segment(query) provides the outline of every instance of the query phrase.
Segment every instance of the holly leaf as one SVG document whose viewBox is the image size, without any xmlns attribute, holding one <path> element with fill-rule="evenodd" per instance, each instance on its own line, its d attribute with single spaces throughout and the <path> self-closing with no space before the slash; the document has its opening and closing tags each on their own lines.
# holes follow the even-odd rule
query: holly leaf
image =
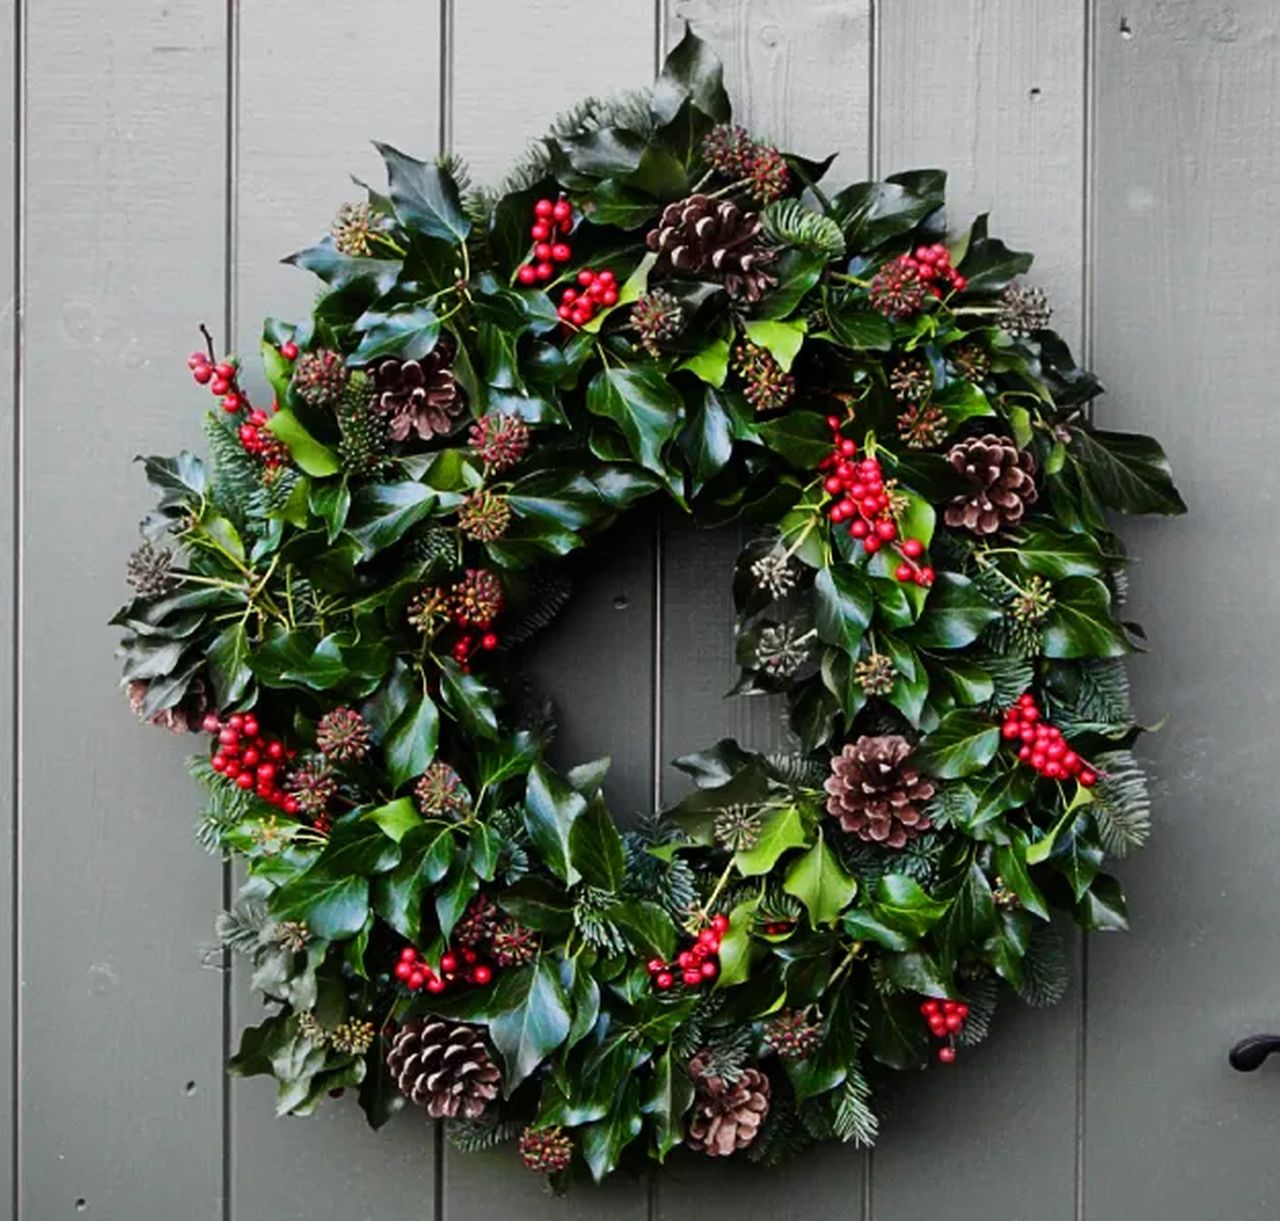
<svg viewBox="0 0 1280 1221">
<path fill-rule="evenodd" d="M 291 460 L 308 475 L 315 477 L 323 477 L 335 474 L 342 468 L 334 452 L 313 437 L 289 408 L 282 408 L 268 421 L 267 428 L 279 440 L 287 446 Z"/>
<path fill-rule="evenodd" d="M 357 320 L 353 328 L 361 337 L 358 349 L 347 359 L 351 366 L 363 366 L 387 356 L 395 356 L 403 360 L 420 360 L 435 348 L 440 333 L 440 323 L 436 314 L 427 305 L 412 305 L 385 311 L 369 310 Z"/>
<path fill-rule="evenodd" d="M 623 843 L 602 797 L 597 795 L 573 822 L 569 831 L 569 857 L 572 865 L 588 884 L 611 893 L 620 889 L 625 879 L 625 857 Z"/>
<path fill-rule="evenodd" d="M 662 1055 L 654 1062 L 653 1071 L 646 1084 L 641 1098 L 641 1111 L 650 1117 L 654 1128 L 654 1137 L 657 1160 L 662 1163 L 671 1150 L 682 1142 L 684 1128 L 683 1117 L 693 1102 L 694 1088 L 681 1060 L 676 1056 L 673 1048 L 669 1045 Z"/>
<path fill-rule="evenodd" d="M 407 701 L 404 708 L 389 730 L 383 745 L 383 752 L 388 774 L 394 788 L 398 788 L 414 777 L 421 775 L 435 755 L 438 741 L 439 719 L 437 707 L 426 692 L 415 692 Z"/>
<path fill-rule="evenodd" d="M 235 705 L 244 695 L 254 675 L 248 661 L 250 649 L 247 631 L 243 622 L 237 622 L 224 629 L 208 648 L 207 655 L 209 675 L 213 685 L 217 708 L 225 710 Z"/>
<path fill-rule="evenodd" d="M 1054 586 L 1055 605 L 1045 621 L 1044 640 L 1044 653 L 1047 657 L 1064 659 L 1119 657 L 1130 651 L 1122 629 L 1112 616 L 1110 591 L 1100 580 L 1092 577 L 1070 577 Z"/>
<path fill-rule="evenodd" d="M 784 371 L 789 371 L 804 341 L 807 325 L 803 319 L 784 321 L 759 319 L 747 321 L 744 325 L 747 335 L 753 343 L 768 350 Z"/>
<path fill-rule="evenodd" d="M 1178 515 L 1187 512 L 1186 505 L 1173 483 L 1170 464 L 1160 445 L 1153 439 L 1146 436 L 1073 427 L 1069 450 L 1081 475 L 1091 483 L 1103 503 L 1116 510 L 1131 514 L 1148 513 Z"/>
<path fill-rule="evenodd" d="M 958 649 L 971 644 L 987 626 L 1001 617 L 1001 612 L 984 598 L 978 589 L 968 578 L 956 573 L 940 573 L 929 594 L 923 610 L 916 624 L 905 633 L 914 645 L 927 648 Z"/>
<path fill-rule="evenodd" d="M 653 88 L 650 103 L 651 111 L 659 124 L 666 124 L 675 118 L 686 99 L 690 99 L 696 107 L 716 122 L 727 122 L 731 115 L 730 102 L 723 83 L 723 66 L 708 44 L 694 34 L 686 23 L 685 33 L 680 41 L 667 55 L 660 75 Z"/>
<path fill-rule="evenodd" d="M 440 661 L 440 688 L 443 701 L 462 730 L 472 738 L 495 739 L 499 732 L 493 689 L 473 675 L 463 672 L 453 660 L 445 658 Z"/>
<path fill-rule="evenodd" d="M 284 885 L 273 897 L 271 907 L 276 918 L 281 921 L 297 921 L 305 923 L 313 936 L 328 941 L 342 940 L 354 936 L 363 928 L 369 908 L 369 880 L 362 876 L 337 876 L 309 871 Z"/>
<path fill-rule="evenodd" d="M 1105 569 L 1105 560 L 1097 542 L 1091 535 L 1061 531 L 1048 524 L 1038 522 L 1023 531 L 1017 539 L 1013 559 L 1025 572 L 1043 576 L 1053 582 L 1076 576 L 1096 576 Z"/>
<path fill-rule="evenodd" d="M 571 788 L 552 771 L 537 762 L 530 770 L 527 777 L 524 808 L 525 827 L 539 856 L 549 869 L 568 885 L 575 885 L 582 875 L 572 861 L 570 836 L 575 823 L 587 807 L 586 799 Z"/>
<path fill-rule="evenodd" d="M 836 562 L 820 570 L 814 580 L 815 622 L 819 640 L 842 649 L 852 657 L 856 656 L 864 634 L 875 608 L 875 597 L 868 580 L 850 565 Z"/>
<path fill-rule="evenodd" d="M 912 765 L 924 773 L 944 779 L 958 779 L 981 771 L 994 757 L 1000 742 L 1000 729 L 987 714 L 965 709 L 950 711 L 935 729 L 922 740 L 911 758 Z"/>
<path fill-rule="evenodd" d="M 890 873 L 882 876 L 875 884 L 871 911 L 874 918 L 887 928 L 919 937 L 927 933 L 946 912 L 947 904 L 930 897 L 914 878 L 907 875 Z"/>
<path fill-rule="evenodd" d="M 902 1070 L 917 1068 L 923 1064 L 927 1047 L 925 1028 L 914 997 L 900 995 L 888 996 L 873 988 L 868 1009 L 868 1027 L 867 1046 L 873 1058 L 891 1068 Z"/>
<path fill-rule="evenodd" d="M 857 892 L 857 881 L 846 872 L 819 832 L 818 839 L 811 849 L 792 864 L 785 875 L 783 888 L 802 902 L 808 911 L 811 923 L 815 929 L 833 924 Z"/>
<path fill-rule="evenodd" d="M 390 200 L 400 221 L 408 230 L 458 245 L 464 241 L 470 232 L 470 223 L 461 205 L 457 186 L 448 173 L 436 165 L 414 159 L 387 144 L 375 142 L 375 146 L 384 159 L 388 174 Z"/>
</svg>

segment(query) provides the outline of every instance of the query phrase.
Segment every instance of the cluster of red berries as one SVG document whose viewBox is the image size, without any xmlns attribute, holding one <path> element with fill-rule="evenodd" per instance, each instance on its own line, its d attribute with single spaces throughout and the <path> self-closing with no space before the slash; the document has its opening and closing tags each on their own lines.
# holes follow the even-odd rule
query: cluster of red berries
<svg viewBox="0 0 1280 1221">
<path fill-rule="evenodd" d="M 544 198 L 536 201 L 533 209 L 534 219 L 530 229 L 530 235 L 533 241 L 533 260 L 518 267 L 517 276 L 520 283 L 527 286 L 549 281 L 555 276 L 555 264 L 567 263 L 573 257 L 570 245 L 562 240 L 553 240 L 570 234 L 573 227 L 573 210 L 568 200 L 562 196 L 556 201 Z"/>
<path fill-rule="evenodd" d="M 1059 729 L 1042 720 L 1042 714 L 1033 695 L 1027 692 L 1005 713 L 1001 732 L 1004 739 L 1011 743 L 1018 743 L 1018 757 L 1046 778 L 1058 780 L 1074 777 L 1084 788 L 1092 788 L 1098 780 L 1097 772 L 1068 745 Z"/>
<path fill-rule="evenodd" d="M 718 955 L 721 943 L 730 926 L 729 918 L 722 914 L 715 914 L 707 927 L 701 929 L 692 945 L 678 954 L 674 962 L 668 963 L 657 957 L 648 962 L 647 969 L 655 988 L 660 991 L 668 991 L 679 981 L 689 988 L 695 988 L 711 982 L 720 974 Z"/>
<path fill-rule="evenodd" d="M 764 923 L 760 928 L 764 935 L 786 935 L 793 931 L 795 925 L 795 921 L 772 921 Z"/>
<path fill-rule="evenodd" d="M 969 1014 L 969 1006 L 963 1002 L 948 1000 L 941 1001 L 929 998 L 920 1005 L 920 1010 L 926 1021 L 933 1037 L 947 1041 L 938 1049 L 937 1057 L 940 1062 L 946 1064 L 953 1063 L 956 1057 L 955 1038 L 962 1030 Z"/>
<path fill-rule="evenodd" d="M 466 984 L 481 986 L 489 984 L 493 977 L 493 967 L 480 961 L 474 950 L 447 951 L 441 956 L 438 970 L 427 963 L 413 946 L 405 946 L 394 969 L 395 976 L 412 992 L 424 990 L 434 995 L 443 993 L 451 986 Z"/>
<path fill-rule="evenodd" d="M 268 468 L 276 469 L 288 460 L 288 448 L 266 429 L 269 419 L 266 412 L 252 407 L 247 395 L 238 383 L 239 364 L 236 358 L 228 357 L 215 364 L 206 352 L 194 351 L 188 359 L 188 366 L 197 384 L 207 385 L 214 396 L 220 398 L 222 410 L 228 414 L 242 417 L 236 433 L 246 452 L 261 459 Z M 290 341 L 280 346 L 280 352 L 292 361 L 298 354 L 298 346 Z"/>
<path fill-rule="evenodd" d="M 897 580 L 929 587 L 936 577 L 932 567 L 915 563 L 924 555 L 923 541 L 910 538 L 899 540 L 899 530 L 892 511 L 889 493 L 885 487 L 882 469 L 878 459 L 869 455 L 858 461 L 856 442 L 841 435 L 842 420 L 834 415 L 827 418 L 833 439 L 833 451 L 819 463 L 819 470 L 827 472 L 823 484 L 824 490 L 834 499 L 827 514 L 834 525 L 847 523 L 850 536 L 861 541 L 864 551 L 872 555 L 885 546 L 897 542 L 901 560 L 894 573 Z"/>
<path fill-rule="evenodd" d="M 216 734 L 215 749 L 210 762 L 212 769 L 245 791 L 254 790 L 259 797 L 290 815 L 298 814 L 300 807 L 295 797 L 284 791 L 279 782 L 290 760 L 297 752 L 287 749 L 279 739 L 263 735 L 257 718 L 252 714 L 232 714 L 224 723 L 215 713 L 210 713 L 201 724 L 206 733 Z"/>
<path fill-rule="evenodd" d="M 451 652 L 453 659 L 464 673 L 470 673 L 470 662 L 478 652 L 496 650 L 501 642 L 498 634 L 492 631 L 488 631 L 481 634 L 463 633 L 452 645 Z"/>
<path fill-rule="evenodd" d="M 597 272 L 590 268 L 584 268 L 576 275 L 580 289 L 569 286 L 564 289 L 557 312 L 562 320 L 577 327 L 583 326 L 593 318 L 600 308 L 607 308 L 617 304 L 619 297 L 615 274 L 607 269 Z"/>
<path fill-rule="evenodd" d="M 929 246 L 918 246 L 914 252 L 900 256 L 899 262 L 904 266 L 913 268 L 920 280 L 926 284 L 930 292 L 940 299 L 948 288 L 961 293 L 967 286 L 967 278 L 959 273 L 952 265 L 949 251 L 942 243 L 936 243 Z"/>
</svg>

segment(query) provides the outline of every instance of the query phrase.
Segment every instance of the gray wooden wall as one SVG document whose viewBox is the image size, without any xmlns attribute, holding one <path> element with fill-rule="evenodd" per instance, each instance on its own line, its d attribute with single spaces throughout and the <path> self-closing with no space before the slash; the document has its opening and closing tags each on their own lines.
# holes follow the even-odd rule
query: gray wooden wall
<svg viewBox="0 0 1280 1221">
<path fill-rule="evenodd" d="M 1222 1056 L 1234 1036 L 1280 1025 L 1280 851 L 1272 761 L 1280 655 L 1271 643 L 1280 611 L 1272 467 L 1280 453 L 1274 329 L 1280 306 L 1279 10 L 1272 0 L 290 0 L 2 0 L 0 94 L 14 109 L 0 128 L 0 464 L 8 473 L 0 545 L 11 571 L 0 609 L 0 797 L 12 835 L 0 834 L 0 1016 L 13 1052 L 0 1056 L 1 1208 L 26 1221 L 284 1221 L 576 1217 L 1012 1221 L 1273 1220 L 1280 1211 L 1280 1071 L 1232 1078 Z M 347 173 L 376 174 L 370 136 L 422 153 L 454 148 L 491 179 L 554 112 L 581 94 L 645 81 L 683 19 L 720 47 L 737 101 L 753 127 L 814 155 L 838 148 L 844 180 L 923 164 L 949 168 L 959 215 L 990 207 L 1000 234 L 1042 252 L 1040 271 L 1065 327 L 1113 391 L 1099 408 L 1109 426 L 1158 432 L 1168 444 L 1194 516 L 1130 532 L 1141 556 L 1133 601 L 1157 648 L 1136 670 L 1146 716 L 1169 720 L 1148 751 L 1159 772 L 1160 821 L 1154 846 L 1125 866 L 1137 931 L 1076 950 L 1077 985 L 1056 1012 L 1008 1011 L 988 1047 L 904 1086 L 874 1155 L 827 1148 L 774 1176 L 683 1164 L 655 1180 L 554 1201 L 503 1156 L 460 1157 L 411 1114 L 375 1140 L 350 1104 L 310 1121 L 274 1121 L 269 1088 L 222 1077 L 229 1039 L 254 1010 L 241 979 L 207 962 L 212 920 L 229 883 L 192 839 L 195 799 L 179 763 L 187 744 L 138 728 L 117 696 L 107 617 L 124 592 L 119 570 L 147 495 L 127 459 L 197 441 L 203 405 L 182 365 L 200 319 L 251 349 L 261 314 L 302 310 L 310 285 L 274 260 L 314 236 L 346 193 Z M 768 708 L 723 704 L 730 673 L 727 541 L 641 525 L 613 550 L 542 659 L 576 709 L 565 753 L 616 755 L 618 810 L 643 809 L 675 784 L 662 761 L 728 731 L 759 741 L 772 733 Z"/>
</svg>

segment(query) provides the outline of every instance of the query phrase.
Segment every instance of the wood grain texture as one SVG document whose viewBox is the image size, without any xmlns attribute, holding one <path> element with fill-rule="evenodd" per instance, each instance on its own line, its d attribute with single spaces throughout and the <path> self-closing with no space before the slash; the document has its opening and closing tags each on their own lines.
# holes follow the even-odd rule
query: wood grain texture
<svg viewBox="0 0 1280 1221">
<path fill-rule="evenodd" d="M 1083 268 L 1085 115 L 1084 110 L 1084 2 L 1028 0 L 1015 6 L 998 0 L 965 0 L 937 7 L 914 0 L 881 4 L 877 22 L 876 174 L 935 165 L 948 170 L 951 225 L 961 231 L 978 212 L 991 211 L 993 231 L 1015 247 L 1038 253 L 1033 279 L 1050 290 L 1062 335 L 1079 349 Z M 1058 1221 L 1074 1218 L 1080 971 L 1074 963 L 1072 989 L 1059 1007 L 1035 1012 L 1007 993 L 988 1043 L 966 1054 L 951 1068 L 895 1083 L 893 1106 L 872 1159 L 872 1213 L 877 1221 L 906 1221 L 941 1212 L 958 1221 L 977 1221 L 995 1214 Z M 1068 932 L 1073 958 L 1079 957 L 1079 938 Z M 1015 1145 L 1021 1152 L 1011 1164 L 1007 1151 Z M 932 1151 L 923 1168 L 921 1150 Z"/>
<path fill-rule="evenodd" d="M 15 592 L 19 587 L 15 566 L 18 488 L 16 479 L 4 496 L 0 517 L 0 570 L 6 574 L 8 588 L 0 600 L 0 746 L 0 1048 L 0 1097 L 12 1101 L 15 1096 L 16 1030 L 13 982 L 17 974 L 14 905 L 16 847 L 14 787 L 16 757 L 14 733 L 17 701 Z M 15 16 L 16 0 L 0 3 L 0 468 L 14 472 L 17 437 L 16 387 L 18 290 L 14 241 L 21 225 L 15 190 L 18 168 L 16 77 L 19 71 Z M 13 1205 L 16 1106 L 9 1104 L 0 1107 L 0 1215 L 14 1221 Z"/>
<path fill-rule="evenodd" d="M 452 148 L 469 163 L 478 182 L 495 182 L 560 111 L 587 94 L 605 94 L 650 82 L 654 73 L 655 17 L 650 0 L 464 0 L 454 13 Z M 614 760 L 607 789 L 611 806 L 621 818 L 652 805 L 654 603 L 652 526 L 639 519 L 599 542 L 578 579 L 573 605 L 538 642 L 531 673 L 564 713 L 555 759 L 566 765 L 610 753 Z M 636 1221 L 647 1214 L 645 1186 L 622 1181 L 598 1192 L 583 1189 L 563 1201 L 536 1191 L 509 1146 L 488 1155 L 463 1155 L 448 1147 L 444 1158 L 443 1221 L 597 1217 L 604 1213 L 623 1221 Z"/>
<path fill-rule="evenodd" d="M 715 48 L 725 63 L 726 84 L 735 108 L 735 119 L 757 134 L 769 133 L 788 148 L 817 158 L 838 152 L 832 182 L 865 179 L 869 166 L 871 27 L 869 0 L 821 0 L 799 9 L 780 0 L 675 0 L 669 7 L 665 36 L 669 46 L 680 38 L 686 23 Z M 724 698 L 736 681 L 731 584 L 734 559 L 746 536 L 734 526 L 709 533 L 671 515 L 664 533 L 662 622 L 664 663 L 661 677 L 663 798 L 668 801 L 688 787 L 686 779 L 669 765 L 671 759 L 707 747 L 726 735 L 759 750 L 785 744 L 782 701 L 772 697 Z"/>
<path fill-rule="evenodd" d="M 685 20 L 722 55 L 736 120 L 805 154 L 819 157 L 838 150 L 839 181 L 851 181 L 866 177 L 869 144 L 870 4 L 861 0 L 823 0 L 800 7 L 775 0 L 678 0 L 670 6 L 667 41 L 678 40 Z M 780 709 L 775 700 L 723 698 L 738 676 L 733 659 L 732 566 L 743 535 L 735 528 L 708 534 L 679 522 L 664 533 L 662 743 L 664 760 L 705 747 L 724 735 L 758 747 L 777 745 L 784 737 Z M 677 1159 L 657 1181 L 655 1217 L 675 1221 L 718 1215 L 731 1197 L 734 1215 L 746 1221 L 772 1221 L 808 1217 L 854 1218 L 861 1216 L 866 1154 L 842 1146 L 829 1146 L 806 1155 L 779 1172 L 727 1167 L 690 1156 Z M 664 798 L 670 798 L 684 785 L 669 769 L 664 775 Z"/>
<path fill-rule="evenodd" d="M 21 732 L 24 750 L 21 812 L 22 1060 L 19 1216 L 35 1221 L 85 1214 L 107 1218 L 179 1217 L 205 1221 L 221 1218 L 222 980 L 201 961 L 221 894 L 218 869 L 193 840 L 194 797 L 181 762 L 191 743 L 136 724 L 118 690 L 109 615 L 124 598 L 123 558 L 137 541 L 135 522 L 153 502 L 130 458 L 199 442 L 201 410 L 182 360 L 195 338 L 193 310 L 222 304 L 224 234 L 225 6 L 214 0 L 118 0 L 110 5 L 46 0 L 26 5 L 25 318 L 23 504 Z"/>
<path fill-rule="evenodd" d="M 1273 735 L 1280 681 L 1280 655 L 1269 644 L 1280 624 L 1280 583 L 1274 539 L 1275 456 L 1280 450 L 1271 323 L 1280 311 L 1280 261 L 1265 225 L 1280 194 L 1275 135 L 1280 116 L 1280 14 L 1270 0 L 1238 0 L 1234 5 L 1106 0 L 1099 5 L 1094 72 L 1097 106 L 1095 193 L 1095 363 L 1110 392 L 1095 414 L 1108 427 L 1157 433 L 1169 452 L 1193 516 L 1176 523 L 1152 523 L 1126 532 L 1138 563 L 1129 613 L 1148 628 L 1154 652 L 1134 665 L 1139 712 L 1147 722 L 1167 717 L 1162 733 L 1140 743 L 1157 776 L 1155 835 L 1149 848 L 1121 871 L 1130 895 L 1134 932 L 1090 947 L 1085 1214 L 1093 1221 L 1143 1216 L 1200 1219 L 1227 1211 L 1240 1221 L 1263 1221 L 1280 1213 L 1276 1141 L 1280 1083 L 1276 1064 L 1248 1077 L 1227 1068 L 1225 1051 L 1239 1036 L 1280 1027 L 1280 945 L 1275 882 L 1280 873 Z"/>
<path fill-rule="evenodd" d="M 236 72 L 238 88 L 234 247 L 234 315 L 237 344 L 256 374 L 250 388 L 266 392 L 254 360 L 264 314 L 300 318 L 313 300 L 318 282 L 279 259 L 322 238 L 340 202 L 359 197 L 352 174 L 381 189 L 386 172 L 370 141 L 384 140 L 421 159 L 440 151 L 440 21 L 436 5 L 414 0 L 370 0 L 357 10 L 296 0 L 245 0 L 239 5 Z M 418 1110 L 400 1114 L 381 1132 L 370 1131 L 353 1095 L 325 1103 L 311 1120 L 274 1119 L 273 1082 L 233 1080 L 229 1172 L 233 1217 L 238 1221 L 310 1221 L 327 1216 L 359 1221 L 430 1216 L 435 1192 L 435 1131 Z M 263 1010 L 235 961 L 232 1031 L 261 1020 Z"/>
</svg>

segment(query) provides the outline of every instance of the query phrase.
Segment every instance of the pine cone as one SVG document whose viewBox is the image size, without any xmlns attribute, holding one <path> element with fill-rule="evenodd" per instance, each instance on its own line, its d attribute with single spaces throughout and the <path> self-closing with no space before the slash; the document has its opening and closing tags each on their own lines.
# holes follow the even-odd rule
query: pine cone
<svg viewBox="0 0 1280 1221">
<path fill-rule="evenodd" d="M 704 1051 L 695 1056 L 688 1065 L 688 1072 L 695 1085 L 695 1098 L 688 1125 L 687 1142 L 689 1148 L 712 1157 L 724 1157 L 750 1145 L 758 1134 L 770 1107 L 770 1081 L 759 1069 L 747 1067 L 733 1083 L 711 1073 L 709 1055 Z"/>
<path fill-rule="evenodd" d="M 838 819 L 843 829 L 868 842 L 891 848 L 901 848 L 932 826 L 922 808 L 935 792 L 933 783 L 902 764 L 913 747 L 900 735 L 862 736 L 843 747 L 842 752 L 831 760 L 831 774 L 825 782 L 828 813 Z"/>
<path fill-rule="evenodd" d="M 979 536 L 992 534 L 1003 526 L 1013 525 L 1021 521 L 1028 505 L 1035 503 L 1037 494 L 1034 478 L 1034 460 L 1030 451 L 1020 451 L 1012 440 L 991 433 L 955 444 L 947 454 L 947 462 L 968 480 L 974 490 L 969 494 L 956 497 L 945 510 L 944 519 L 948 526 L 966 529 Z"/>
<path fill-rule="evenodd" d="M 402 443 L 414 432 L 423 441 L 452 432 L 467 403 L 452 373 L 453 345 L 441 340 L 432 351 L 420 360 L 401 360 L 390 358 L 379 363 L 374 373 L 379 408 L 387 416 L 391 439 Z"/>
<path fill-rule="evenodd" d="M 745 213 L 729 200 L 713 201 L 702 195 L 695 195 L 665 207 L 657 227 L 646 236 L 647 247 L 658 254 L 656 269 L 659 273 L 677 273 L 694 277 L 710 275 L 720 279 L 730 295 L 752 302 L 759 300 L 765 290 L 777 282 L 765 269 L 777 258 L 777 252 L 760 242 L 762 223 L 757 213 Z"/>
<path fill-rule="evenodd" d="M 402 1094 L 415 1104 L 424 1107 L 431 1118 L 479 1118 L 498 1094 L 501 1075 L 476 1027 L 441 1019 L 428 1017 L 408 1019 L 395 1035 L 387 1059 L 388 1067 Z"/>
<path fill-rule="evenodd" d="M 134 714 L 147 723 L 165 728 L 174 733 L 198 732 L 202 731 L 202 721 L 211 708 L 204 680 L 197 676 L 191 682 L 186 692 L 178 703 L 148 717 L 143 716 L 143 706 L 151 683 L 139 680 L 128 683 L 126 690 L 128 699 Z"/>
</svg>

